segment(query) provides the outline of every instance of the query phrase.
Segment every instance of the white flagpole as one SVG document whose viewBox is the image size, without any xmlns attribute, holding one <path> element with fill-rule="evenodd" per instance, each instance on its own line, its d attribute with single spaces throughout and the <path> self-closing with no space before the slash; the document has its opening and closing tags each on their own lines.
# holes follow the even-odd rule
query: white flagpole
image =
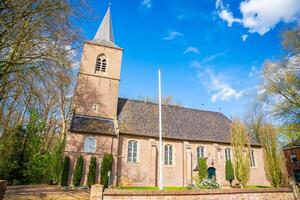
<svg viewBox="0 0 300 200">
<path fill-rule="evenodd" d="M 158 71 L 158 89 L 159 95 L 158 99 L 159 103 L 159 149 L 160 147 L 159 156 L 160 159 L 159 164 L 159 189 L 162 190 L 163 190 L 163 152 L 162 135 L 162 125 L 161 108 L 161 77 L 160 68 Z"/>
</svg>

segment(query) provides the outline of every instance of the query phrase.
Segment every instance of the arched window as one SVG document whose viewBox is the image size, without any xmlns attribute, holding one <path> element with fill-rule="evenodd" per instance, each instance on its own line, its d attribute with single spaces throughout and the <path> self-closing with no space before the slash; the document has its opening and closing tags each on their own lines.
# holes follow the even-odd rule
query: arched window
<svg viewBox="0 0 300 200">
<path fill-rule="evenodd" d="M 129 140 L 131 141 L 128 141 L 128 145 L 127 160 L 129 162 L 136 163 L 137 161 L 137 141 L 133 140 Z"/>
<path fill-rule="evenodd" d="M 231 160 L 231 149 L 230 148 L 226 148 L 225 151 L 225 157 L 226 161 Z"/>
<path fill-rule="evenodd" d="M 85 152 L 94 153 L 96 150 L 96 138 L 92 136 L 88 136 L 85 138 L 84 145 L 84 150 Z"/>
<path fill-rule="evenodd" d="M 173 163 L 173 152 L 172 145 L 165 145 L 164 150 L 164 164 L 167 165 L 172 165 Z"/>
<path fill-rule="evenodd" d="M 99 55 L 96 60 L 95 70 L 95 74 L 97 71 L 101 72 L 99 71 L 103 72 L 106 72 L 107 66 L 107 60 L 105 55 L 103 54 L 101 55 Z"/>
<path fill-rule="evenodd" d="M 198 146 L 197 149 L 197 159 L 202 158 L 204 158 L 204 147 L 202 146 Z"/>
<path fill-rule="evenodd" d="M 102 62 L 102 66 L 101 71 L 104 72 L 106 71 L 106 59 L 103 59 Z"/>
<path fill-rule="evenodd" d="M 250 164 L 251 162 L 251 167 L 256 167 L 255 159 L 254 155 L 254 151 L 252 148 L 250 151 L 250 162 L 251 160 Z"/>
</svg>

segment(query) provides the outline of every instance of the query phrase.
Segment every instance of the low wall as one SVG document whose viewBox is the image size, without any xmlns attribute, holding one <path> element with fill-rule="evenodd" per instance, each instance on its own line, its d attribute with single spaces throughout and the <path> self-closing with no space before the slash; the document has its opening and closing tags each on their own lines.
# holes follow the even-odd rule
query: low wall
<svg viewBox="0 0 300 200">
<path fill-rule="evenodd" d="M 107 189 L 103 192 L 103 187 L 99 185 L 92 188 L 91 193 L 91 200 L 154 200 L 167 200 L 171 199 L 177 200 L 181 199 L 190 200 L 200 199 L 205 200 L 211 200 L 220 199 L 225 200 L 256 199 L 289 200 L 297 199 L 294 196 L 293 189 L 289 188 L 282 188 L 278 189 L 272 188 L 243 189 L 229 189 L 207 190 L 167 190 L 163 191 L 155 190 L 133 190 L 111 189 Z"/>
<path fill-rule="evenodd" d="M 3 200 L 6 189 L 7 183 L 8 182 L 4 180 L 0 180 L 0 200 Z"/>
</svg>

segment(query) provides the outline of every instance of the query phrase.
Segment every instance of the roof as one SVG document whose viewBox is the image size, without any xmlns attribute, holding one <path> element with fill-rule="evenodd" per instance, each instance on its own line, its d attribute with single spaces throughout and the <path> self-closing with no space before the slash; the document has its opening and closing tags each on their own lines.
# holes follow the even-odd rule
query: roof
<svg viewBox="0 0 300 200">
<path fill-rule="evenodd" d="M 300 147 L 300 139 L 298 139 L 284 146 L 283 149 L 287 149 L 296 148 Z"/>
<path fill-rule="evenodd" d="M 188 140 L 230 143 L 230 124 L 231 122 L 224 114 L 217 112 L 206 111 L 169 105 L 164 105 L 162 108 L 162 129 L 163 137 L 166 138 Z M 158 137 L 158 105 L 154 103 L 140 101 L 121 98 L 118 99 L 118 125 L 120 133 L 154 137 Z M 74 128 L 79 127 L 83 133 L 87 125 L 86 131 L 91 130 L 95 132 L 101 133 L 102 127 L 98 130 L 96 127 L 90 128 L 95 124 L 94 120 L 98 121 L 102 119 L 90 119 L 91 123 L 82 124 L 75 116 L 76 122 L 72 122 L 74 132 L 79 130 Z M 251 144 L 254 145 L 260 145 L 252 137 Z M 74 123 L 80 123 L 75 126 Z"/>
<path fill-rule="evenodd" d="M 114 41 L 113 31 L 112 24 L 110 8 L 109 6 L 104 17 L 99 28 L 98 29 L 96 34 L 93 40 L 94 43 L 106 46 L 119 48 L 121 48 L 117 46 Z"/>
</svg>

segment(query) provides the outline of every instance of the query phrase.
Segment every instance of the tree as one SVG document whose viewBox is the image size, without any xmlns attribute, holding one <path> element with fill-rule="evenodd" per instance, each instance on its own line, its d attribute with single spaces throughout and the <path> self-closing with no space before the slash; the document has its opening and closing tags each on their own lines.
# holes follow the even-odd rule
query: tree
<svg viewBox="0 0 300 200">
<path fill-rule="evenodd" d="M 226 162 L 225 169 L 226 180 L 229 181 L 231 187 L 232 182 L 234 179 L 234 171 L 231 160 L 227 160 Z"/>
<path fill-rule="evenodd" d="M 260 137 L 264 152 L 264 164 L 265 168 L 266 176 L 268 180 L 271 184 L 272 186 L 277 188 L 281 186 L 286 182 L 285 178 L 287 178 L 283 175 L 285 174 L 284 169 L 285 169 L 283 156 L 281 151 L 279 148 L 277 138 L 278 134 L 275 128 L 270 124 L 266 124 L 259 129 Z"/>
<path fill-rule="evenodd" d="M 84 161 L 83 156 L 79 156 L 77 159 L 74 172 L 73 175 L 73 185 L 75 186 L 79 186 L 81 181 L 83 170 L 83 165 Z"/>
<path fill-rule="evenodd" d="M 107 188 L 109 184 L 109 178 L 110 178 L 108 174 L 108 173 L 112 171 L 113 156 L 110 154 L 105 154 L 102 160 L 101 167 L 100 171 L 101 177 L 100 181 L 102 185 L 104 185 L 105 188 Z"/>
<path fill-rule="evenodd" d="M 203 158 L 199 158 L 198 161 L 198 170 L 199 182 L 200 182 L 206 178 L 207 178 L 208 175 L 207 168 L 206 160 Z"/>
<path fill-rule="evenodd" d="M 69 156 L 65 156 L 63 163 L 63 166 L 61 172 L 60 185 L 63 186 L 67 186 L 68 182 L 69 174 L 70 162 L 70 158 Z"/>
<path fill-rule="evenodd" d="M 88 177 L 87 184 L 90 188 L 91 186 L 92 185 L 96 183 L 96 157 L 91 157 L 89 168 Z"/>
<path fill-rule="evenodd" d="M 250 175 L 250 148 L 249 139 L 246 133 L 246 129 L 243 123 L 242 123 L 238 120 L 234 120 L 231 124 L 230 128 L 231 138 L 231 144 L 233 152 L 234 164 L 234 169 L 236 176 L 237 180 L 240 182 L 242 187 L 245 187 Z"/>
</svg>

